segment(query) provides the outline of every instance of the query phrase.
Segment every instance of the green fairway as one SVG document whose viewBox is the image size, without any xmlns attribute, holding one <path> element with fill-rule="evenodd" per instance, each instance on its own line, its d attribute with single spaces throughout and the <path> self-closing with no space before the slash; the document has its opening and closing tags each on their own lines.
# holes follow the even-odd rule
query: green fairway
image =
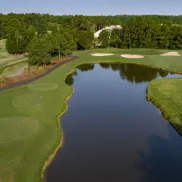
<svg viewBox="0 0 182 182">
<path fill-rule="evenodd" d="M 42 170 L 45 164 L 48 164 L 48 158 L 50 162 L 50 157 L 60 145 L 63 134 L 59 122 L 59 117 L 65 112 L 67 104 L 67 100 L 73 92 L 73 88 L 65 84 L 65 79 L 68 74 L 74 71 L 77 65 L 85 63 L 117 62 L 122 63 L 142 64 L 166 70 L 171 70 L 175 72 L 182 72 L 182 56 L 176 57 L 161 57 L 160 54 L 170 51 L 164 50 L 136 49 L 127 50 L 113 49 L 106 49 L 104 50 L 92 50 L 75 52 L 74 55 L 80 56 L 80 58 L 63 65 L 48 75 L 30 84 L 0 92 L 0 131 L 1 135 L 0 140 L 0 181 L 27 182 L 36 182 L 41 181 Z M 155 101 L 155 99 L 161 98 L 159 105 L 164 109 L 169 108 L 165 111 L 171 113 L 169 116 L 171 121 L 181 125 L 180 120 L 180 100 L 182 97 L 182 93 L 178 85 L 182 84 L 182 79 L 166 79 L 158 81 L 153 81 L 150 85 L 148 90 L 150 98 Z M 120 54 L 138 54 L 146 56 L 142 59 L 131 59 L 121 58 Z M 114 56 L 102 57 L 94 57 L 89 54 L 102 52 L 107 53 L 114 53 Z M 178 105 L 174 106 L 177 101 Z M 169 100 L 170 103 L 166 102 Z M 174 95 L 176 95 L 174 100 Z"/>
</svg>

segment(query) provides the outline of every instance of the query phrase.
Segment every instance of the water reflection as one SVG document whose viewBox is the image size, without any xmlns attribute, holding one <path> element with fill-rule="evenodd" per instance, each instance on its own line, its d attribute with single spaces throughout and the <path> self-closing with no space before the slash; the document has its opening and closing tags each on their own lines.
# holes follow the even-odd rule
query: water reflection
<svg viewBox="0 0 182 182">
<path fill-rule="evenodd" d="M 169 72 L 167 72 L 160 70 L 156 70 L 156 69 L 145 66 L 131 64 L 127 64 L 109 63 L 102 63 L 100 64 L 99 64 L 101 68 L 106 69 L 111 69 L 114 71 L 119 72 L 121 79 L 126 80 L 132 83 L 139 83 L 148 82 L 160 76 L 160 77 L 164 78 L 168 76 Z M 95 67 L 94 64 L 84 64 L 79 66 L 78 65 L 77 69 L 82 72 L 91 71 L 89 70 L 94 70 Z M 73 74 L 68 76 L 66 80 L 66 83 L 70 85 L 72 85 L 74 82 L 74 76 L 76 75 L 75 73 Z M 174 73 L 170 73 L 171 75 Z"/>
<path fill-rule="evenodd" d="M 181 170 L 180 170 L 182 166 L 181 162 L 182 160 L 182 155 L 181 155 L 179 150 L 174 150 L 174 148 L 176 149 L 180 147 L 181 147 L 181 138 L 179 137 L 171 136 L 176 134 L 171 131 L 169 131 L 170 136 L 167 138 L 162 137 L 157 135 L 150 136 L 148 139 L 148 150 L 144 152 L 144 151 L 139 152 L 140 159 L 138 164 L 136 164 L 136 168 L 141 171 L 145 174 L 140 180 L 140 182 L 161 182 L 166 181 L 181 182 L 182 180 Z M 168 129 L 171 130 L 171 126 L 168 126 Z"/>
<path fill-rule="evenodd" d="M 122 64 L 88 64 L 79 66 L 76 72 L 69 76 L 66 81 L 70 85 L 74 83 L 73 87 L 75 91 L 68 103 L 69 106 L 67 111 L 61 119 L 61 125 L 64 132 L 64 140 L 63 145 L 57 154 L 54 161 L 48 168 L 46 174 L 46 178 L 47 182 L 110 182 L 114 181 L 133 182 L 182 182 L 182 173 L 182 142 L 181 138 L 174 129 L 157 111 L 155 106 L 146 100 L 146 89 L 149 81 L 158 77 L 172 77 L 168 73 L 142 66 Z M 173 78 L 178 75 L 172 75 Z"/>
<path fill-rule="evenodd" d="M 110 63 L 101 63 L 99 64 L 101 68 L 108 69 L 112 66 L 111 65 Z M 116 63 L 115 65 L 117 65 Z"/>
<path fill-rule="evenodd" d="M 87 72 L 85 71 L 93 70 L 95 66 L 93 65 L 95 64 L 84 64 L 80 65 L 77 67 L 79 71 L 80 70 L 82 72 Z"/>
<path fill-rule="evenodd" d="M 73 72 L 66 77 L 65 82 L 67 84 L 71 86 L 72 84 L 73 86 L 74 80 L 74 76 L 78 75 L 77 74 L 77 71 L 75 71 Z"/>
</svg>

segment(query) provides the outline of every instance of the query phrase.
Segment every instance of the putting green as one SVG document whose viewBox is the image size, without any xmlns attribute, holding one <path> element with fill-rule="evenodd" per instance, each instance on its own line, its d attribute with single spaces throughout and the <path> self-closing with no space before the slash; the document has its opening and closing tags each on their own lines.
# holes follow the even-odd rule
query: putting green
<svg viewBox="0 0 182 182">
<path fill-rule="evenodd" d="M 58 88 L 58 85 L 57 84 L 49 83 L 41 83 L 37 84 L 32 84 L 28 85 L 28 88 L 32 90 L 39 91 L 45 91 L 54 90 Z"/>
<path fill-rule="evenodd" d="M 31 108 L 37 109 L 42 108 L 44 102 L 44 98 L 41 94 L 37 93 L 34 93 L 34 92 L 30 94 L 26 94 L 22 96 L 16 98 L 12 101 L 12 105 L 17 108 L 28 108 L 33 109 Z"/>
<path fill-rule="evenodd" d="M 37 132 L 38 128 L 38 124 L 37 120 L 36 120 L 32 118 L 20 116 L 16 116 L 12 117 L 8 117 L 0 118 L 0 133 L 1 131 L 0 139 L 0 143 L 7 143 L 19 140 L 25 140 L 29 138 Z"/>
</svg>

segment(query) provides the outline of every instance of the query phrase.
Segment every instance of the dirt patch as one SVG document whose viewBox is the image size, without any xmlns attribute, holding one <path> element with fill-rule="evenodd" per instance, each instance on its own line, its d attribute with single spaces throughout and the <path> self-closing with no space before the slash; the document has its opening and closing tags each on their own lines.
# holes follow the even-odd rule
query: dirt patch
<svg viewBox="0 0 182 182">
<path fill-rule="evenodd" d="M 169 52 L 167 53 L 162 54 L 159 56 L 181 56 L 179 52 Z"/>
<path fill-rule="evenodd" d="M 109 53 L 94 53 L 90 55 L 93 56 L 97 56 L 99 57 L 102 56 L 100 57 L 105 56 L 111 56 L 115 54 Z"/>
<path fill-rule="evenodd" d="M 27 66 L 28 65 L 24 66 L 18 69 L 16 72 L 11 74 L 6 77 L 10 77 L 8 78 L 16 76 L 23 74 L 23 73 L 25 69 L 25 68 L 29 67 Z"/>
<path fill-rule="evenodd" d="M 140 59 L 145 57 L 142 55 L 136 55 L 128 54 L 124 54 L 120 56 L 123 58 L 134 59 Z"/>
</svg>

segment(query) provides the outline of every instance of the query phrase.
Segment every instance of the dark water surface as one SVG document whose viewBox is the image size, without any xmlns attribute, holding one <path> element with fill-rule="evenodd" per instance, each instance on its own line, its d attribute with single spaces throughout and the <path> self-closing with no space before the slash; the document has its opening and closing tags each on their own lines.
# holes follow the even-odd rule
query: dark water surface
<svg viewBox="0 0 182 182">
<path fill-rule="evenodd" d="M 45 182 L 182 182 L 182 139 L 169 123 L 162 116 L 160 112 L 156 107 L 146 100 L 146 90 L 148 82 L 158 77 L 176 77 L 177 75 L 161 72 L 147 67 L 123 64 L 101 64 L 99 65 L 82 65 L 73 76 L 69 76 L 66 81 L 74 87 L 75 93 L 68 102 L 69 108 L 67 112 L 61 119 L 61 123 L 64 133 L 64 141 L 63 146 L 58 152 L 54 161 L 48 168 L 45 177 Z"/>
</svg>

